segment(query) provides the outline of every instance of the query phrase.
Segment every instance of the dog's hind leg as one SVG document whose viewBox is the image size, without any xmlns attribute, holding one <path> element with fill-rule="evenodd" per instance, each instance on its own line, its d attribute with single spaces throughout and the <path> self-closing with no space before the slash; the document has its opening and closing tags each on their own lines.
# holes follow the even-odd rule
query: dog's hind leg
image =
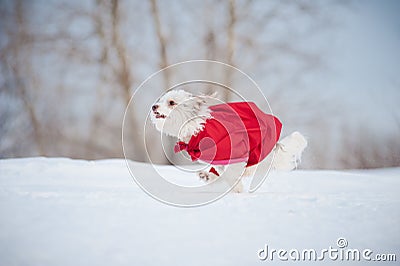
<svg viewBox="0 0 400 266">
<path fill-rule="evenodd" d="M 289 171 L 297 168 L 299 163 L 301 159 L 301 156 L 304 150 L 307 146 L 307 140 L 303 135 L 298 132 L 295 132 L 290 135 L 284 138 L 276 145 L 275 152 L 275 157 L 272 163 L 273 168 L 277 170 L 284 170 Z"/>
</svg>

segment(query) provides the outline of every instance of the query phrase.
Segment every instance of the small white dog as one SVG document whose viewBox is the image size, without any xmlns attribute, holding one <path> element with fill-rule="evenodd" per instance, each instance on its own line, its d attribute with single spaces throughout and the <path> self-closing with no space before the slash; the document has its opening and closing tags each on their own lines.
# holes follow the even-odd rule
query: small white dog
<svg viewBox="0 0 400 266">
<path fill-rule="evenodd" d="M 200 171 L 198 174 L 200 178 L 207 182 L 215 180 L 222 175 L 235 192 L 240 192 L 244 189 L 240 179 L 244 175 L 251 175 L 255 166 L 263 160 L 274 148 L 275 156 L 272 162 L 272 169 L 281 170 L 292 170 L 296 168 L 303 152 L 307 145 L 306 139 L 299 133 L 295 132 L 278 142 L 281 129 L 281 122 L 275 117 L 264 113 L 253 103 L 242 102 L 238 103 L 218 104 L 217 100 L 212 96 L 201 95 L 197 96 L 182 90 L 171 90 L 161 97 L 152 107 L 151 120 L 159 131 L 168 135 L 179 138 L 174 152 L 186 150 L 193 160 L 205 161 L 213 166 L 209 171 Z"/>
</svg>

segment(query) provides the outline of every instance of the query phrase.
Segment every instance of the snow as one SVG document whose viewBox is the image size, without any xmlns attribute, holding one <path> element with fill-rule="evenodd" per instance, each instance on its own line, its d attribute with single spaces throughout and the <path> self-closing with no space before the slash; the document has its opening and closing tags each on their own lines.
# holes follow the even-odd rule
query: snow
<svg viewBox="0 0 400 266">
<path fill-rule="evenodd" d="M 350 248 L 370 249 L 376 252 L 397 254 L 397 262 L 400 258 L 400 168 L 344 171 L 307 171 L 301 170 L 285 173 L 272 173 L 259 190 L 254 193 L 230 194 L 212 204 L 195 208 L 179 208 L 163 204 L 150 197 L 140 189 L 130 176 L 124 160 L 83 161 L 60 158 L 26 158 L 0 160 L 0 265 L 241 265 L 284 264 L 289 262 L 272 261 L 259 261 L 257 251 L 266 245 L 278 249 L 321 249 L 336 245 L 338 237 L 345 237 Z M 172 166 L 158 166 L 157 169 L 174 179 L 189 180 L 195 184 L 199 182 L 194 175 L 188 177 Z M 131 162 L 146 175 L 149 164 Z M 303 262 L 299 264 L 332 264 L 337 262 L 326 260 L 322 262 Z M 375 262 L 380 265 L 395 265 L 396 262 Z"/>
</svg>

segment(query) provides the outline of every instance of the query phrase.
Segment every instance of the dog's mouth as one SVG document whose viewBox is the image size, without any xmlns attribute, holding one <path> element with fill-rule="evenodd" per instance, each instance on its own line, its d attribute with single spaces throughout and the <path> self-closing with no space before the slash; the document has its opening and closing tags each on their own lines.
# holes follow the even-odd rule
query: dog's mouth
<svg viewBox="0 0 400 266">
<path fill-rule="evenodd" d="M 157 119 L 161 119 L 159 118 L 164 119 L 166 118 L 166 115 L 162 114 L 161 114 L 158 112 L 154 112 L 156 120 Z"/>
</svg>

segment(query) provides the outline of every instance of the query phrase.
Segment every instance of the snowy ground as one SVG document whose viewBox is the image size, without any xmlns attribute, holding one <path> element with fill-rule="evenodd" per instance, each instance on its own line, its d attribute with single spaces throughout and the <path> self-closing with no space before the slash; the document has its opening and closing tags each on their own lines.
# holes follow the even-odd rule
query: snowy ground
<svg viewBox="0 0 400 266">
<path fill-rule="evenodd" d="M 343 236 L 348 242 L 348 248 L 371 249 L 375 253 L 396 253 L 398 262 L 360 262 L 359 265 L 396 265 L 400 260 L 400 168 L 363 171 L 300 171 L 271 174 L 257 193 L 230 194 L 213 204 L 195 208 L 179 208 L 166 205 L 152 199 L 135 184 L 130 176 L 123 160 L 83 161 L 63 159 L 28 158 L 0 160 L 0 265 L 213 265 L 282 265 L 294 263 L 275 260 L 260 261 L 256 252 L 267 244 L 269 248 L 282 249 L 313 249 L 320 250 L 331 246 L 337 248 L 336 240 Z M 181 179 L 180 173 L 172 167 L 163 166 L 158 169 Z M 337 262 L 326 259 L 322 262 L 306 262 L 313 265 L 330 264 Z M 143 164 L 136 164 L 144 169 L 151 166 Z M 184 176 L 194 180 L 195 176 Z"/>
</svg>

